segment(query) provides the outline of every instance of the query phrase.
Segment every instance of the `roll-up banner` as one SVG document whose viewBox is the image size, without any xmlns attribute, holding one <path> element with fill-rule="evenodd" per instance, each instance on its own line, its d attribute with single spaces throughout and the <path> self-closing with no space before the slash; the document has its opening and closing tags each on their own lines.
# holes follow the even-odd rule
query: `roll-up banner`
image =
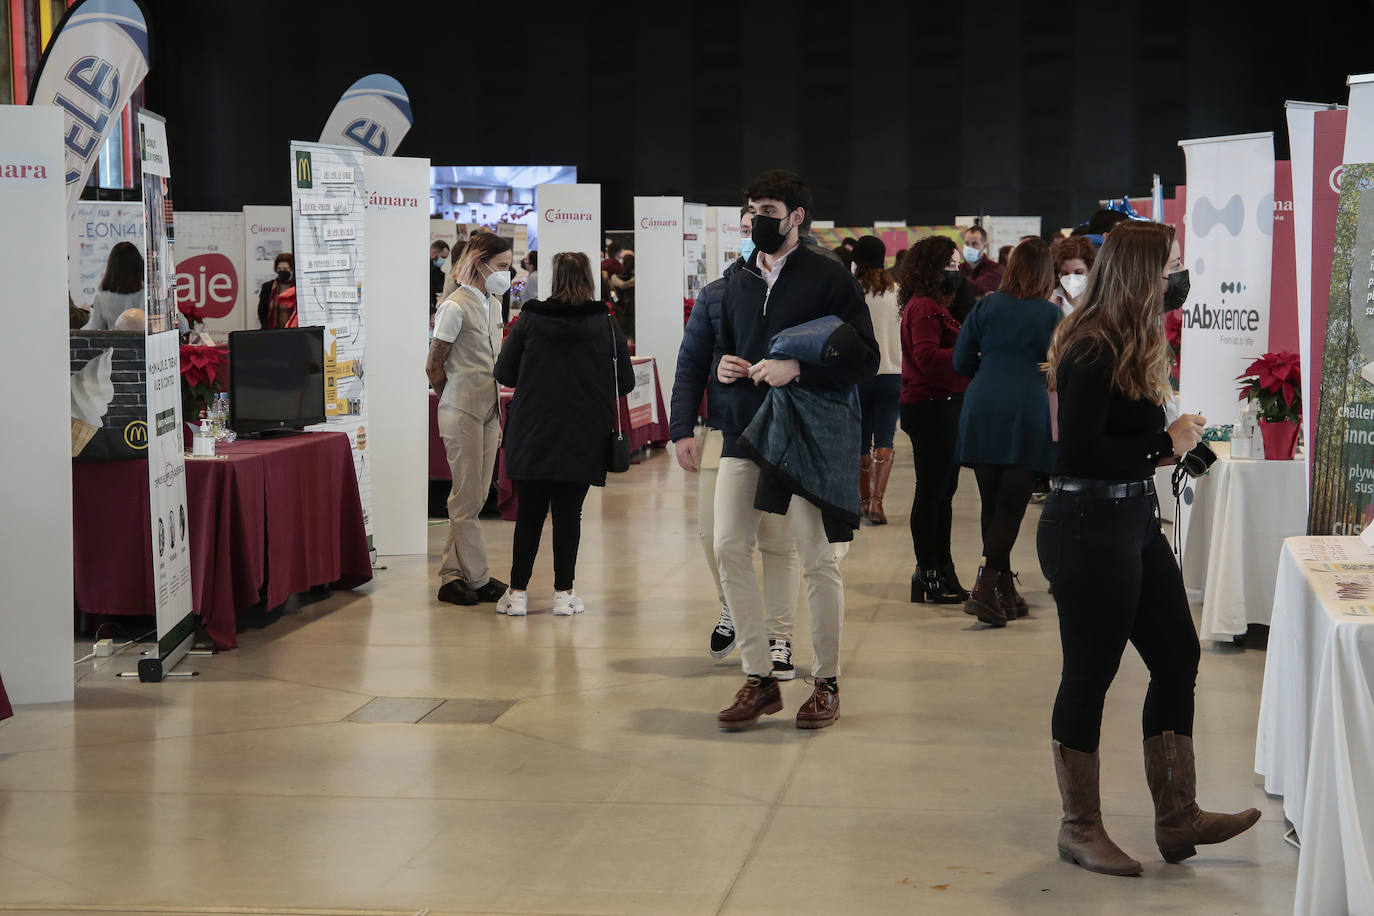
<svg viewBox="0 0 1374 916">
<path fill-rule="evenodd" d="M 292 208 L 288 206 L 268 206 L 251 205 L 243 207 L 244 248 L 244 295 L 248 313 L 245 317 L 247 330 L 259 328 L 257 308 L 263 285 L 275 279 L 274 262 L 278 254 L 293 252 L 292 222 Z"/>
<path fill-rule="evenodd" d="M 204 329 L 218 340 L 227 340 L 227 332 L 257 328 L 256 313 L 250 317 L 245 285 L 243 281 L 244 219 L 242 212 L 179 212 L 175 213 L 176 239 L 176 288 L 178 305 L 183 308 L 189 307 L 203 324 Z"/>
<path fill-rule="evenodd" d="M 64 402 L 70 403 L 68 327 L 64 310 L 57 308 L 66 284 L 67 211 L 64 176 L 64 116 L 58 109 L 0 105 L 0 256 L 0 305 L 8 319 L 5 357 L 0 362 L 0 389 L 8 394 L 0 403 L 0 425 L 7 431 L 4 473 L 0 475 L 0 505 L 4 506 L 5 524 L 0 527 L 0 573 L 6 585 L 0 620 L 0 669 L 9 698 L 16 704 L 70 702 L 74 693 L 72 652 L 73 560 L 70 445 L 74 423 L 63 423 Z"/>
<path fill-rule="evenodd" d="M 1308 532 L 1325 535 L 1356 535 L 1374 518 L 1374 164 L 1344 164 L 1335 237 L 1315 445 Z"/>
<path fill-rule="evenodd" d="M 1265 350 L 1277 352 L 1298 352 L 1300 345 L 1298 326 L 1297 289 L 1292 161 L 1277 161 L 1275 165 L 1272 236 L 1270 315 L 1269 335 Z"/>
<path fill-rule="evenodd" d="M 148 111 L 139 111 L 137 127 L 142 166 L 145 220 L 147 229 L 145 267 L 147 449 L 149 482 L 151 554 L 158 641 L 158 654 L 139 660 L 139 680 L 158 681 L 179 662 L 193 641 L 195 626 L 192 610 L 189 537 L 186 513 L 186 495 L 177 298 L 175 276 L 173 205 L 169 190 L 170 164 L 164 119 Z"/>
<path fill-rule="evenodd" d="M 355 147 L 366 153 L 379 156 L 392 155 L 414 122 L 407 93 L 398 80 L 384 74 L 370 74 L 359 79 L 346 90 L 329 117 L 320 138 L 320 143 Z"/>
<path fill-rule="evenodd" d="M 660 366 L 675 367 L 684 327 L 683 290 L 684 203 L 682 197 L 635 197 L 633 205 L 634 223 L 634 248 L 636 255 L 636 355 L 655 357 Z"/>
<path fill-rule="evenodd" d="M 709 280 L 708 256 L 706 234 L 707 208 L 704 204 L 684 203 L 682 211 L 683 267 L 683 288 L 682 297 L 686 305 L 693 302 Z"/>
<path fill-rule="evenodd" d="M 1311 441 L 1319 420 L 1321 371 L 1323 366 L 1330 298 L 1332 264 L 1348 111 L 1341 109 L 1315 112 L 1313 142 L 1311 283 L 1310 368 L 1306 372 L 1304 395 L 1306 400 L 1305 417 L 1311 416 L 1304 425 Z"/>
<path fill-rule="evenodd" d="M 415 366 L 420 364 L 428 330 L 427 311 L 418 305 L 428 299 L 430 265 L 421 260 L 430 236 L 429 203 L 429 159 L 368 157 L 364 162 L 368 192 L 366 214 L 366 272 L 370 289 L 378 292 L 368 296 L 368 310 L 372 320 L 366 339 L 368 397 L 371 433 L 367 442 L 372 461 L 372 521 L 375 545 L 379 554 L 424 554 L 427 549 L 427 455 L 428 409 L 425 391 L 415 383 Z"/>
<path fill-rule="evenodd" d="M 1185 264 L 1191 275 L 1191 291 L 1182 313 L 1182 352 L 1180 394 L 1185 411 L 1202 413 L 1213 424 L 1231 423 L 1238 413 L 1238 378 L 1268 347 L 1275 163 L 1272 132 L 1180 141 L 1187 163 L 1187 203 L 1188 249 Z"/>
<path fill-rule="evenodd" d="M 135 0 L 84 0 L 70 9 L 50 41 L 39 66 L 29 104 L 36 106 L 55 106 L 64 112 L 65 180 L 68 213 L 74 210 L 105 140 L 120 121 L 120 115 L 134 90 L 141 84 L 149 69 L 148 31 L 142 9 Z"/>
<path fill-rule="evenodd" d="M 291 170 L 298 320 L 300 327 L 321 325 L 324 329 L 325 369 L 325 424 L 317 428 L 346 433 L 350 439 L 369 544 L 372 538 L 371 479 L 367 431 L 368 404 L 364 370 L 366 338 L 365 307 L 365 237 L 367 192 L 364 171 L 364 154 L 361 148 L 291 141 Z M 415 253 L 413 262 L 420 264 L 420 253 Z"/>
<path fill-rule="evenodd" d="M 146 255 L 146 232 L 142 202 L 79 201 L 72 212 L 68 225 L 67 250 L 67 274 L 71 301 L 80 308 L 90 309 L 106 268 L 110 251 L 118 242 L 128 242 L 137 248 L 141 256 Z"/>
<path fill-rule="evenodd" d="M 713 250 L 709 252 L 708 283 L 723 276 L 724 272 L 740 255 L 741 232 L 740 231 L 741 219 L 738 206 L 718 206 L 708 208 L 708 239 L 714 238 Z"/>
<path fill-rule="evenodd" d="M 1349 87 L 1348 114 L 1343 159 L 1343 163 L 1359 163 L 1374 162 L 1374 73 L 1348 76 L 1347 82 Z"/>
<path fill-rule="evenodd" d="M 555 255 L 564 252 L 581 252 L 587 255 L 593 276 L 593 286 L 600 287 L 600 253 L 602 249 L 601 188 L 600 184 L 544 184 L 536 186 L 536 200 L 539 213 L 537 235 L 542 269 L 537 272 L 539 298 L 547 298 L 550 294 L 552 279 L 552 263 Z M 636 307 L 638 313 L 641 291 L 636 281 Z"/>
</svg>

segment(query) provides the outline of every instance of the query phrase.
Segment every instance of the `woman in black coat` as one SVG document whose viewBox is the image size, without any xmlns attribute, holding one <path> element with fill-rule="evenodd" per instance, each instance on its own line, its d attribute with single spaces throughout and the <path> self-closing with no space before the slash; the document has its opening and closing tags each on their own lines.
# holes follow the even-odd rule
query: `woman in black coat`
<svg viewBox="0 0 1374 916">
<path fill-rule="evenodd" d="M 625 337 L 603 303 L 592 300 L 595 289 L 588 259 L 582 253 L 559 253 L 552 263 L 552 296 L 548 300 L 527 302 L 504 343 L 493 374 L 500 383 L 516 388 L 504 433 L 505 470 L 514 485 L 519 504 L 513 542 L 510 587 L 498 603 L 497 612 L 519 617 L 527 613 L 527 589 L 546 516 L 553 514 L 554 615 L 571 615 L 584 611 L 583 601 L 573 590 L 582 506 L 590 486 L 605 486 L 609 437 L 615 429 L 618 398 L 634 388 L 634 376 Z"/>
</svg>

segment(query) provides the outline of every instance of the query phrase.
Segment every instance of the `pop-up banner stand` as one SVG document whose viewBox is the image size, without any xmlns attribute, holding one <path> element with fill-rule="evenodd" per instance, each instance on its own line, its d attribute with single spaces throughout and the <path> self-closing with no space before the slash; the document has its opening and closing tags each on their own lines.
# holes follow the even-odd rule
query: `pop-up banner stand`
<svg viewBox="0 0 1374 916">
<path fill-rule="evenodd" d="M 587 255 L 592 273 L 594 286 L 600 287 L 599 268 L 602 247 L 601 188 L 599 184 L 543 184 L 536 187 L 536 204 L 539 214 L 537 231 L 541 268 L 537 273 L 539 299 L 548 298 L 551 290 L 553 257 L 563 252 L 581 252 Z M 638 309 L 640 293 L 637 281 L 636 288 L 636 301 Z"/>
<path fill-rule="evenodd" d="M 653 356 L 661 367 L 674 367 L 683 334 L 684 262 L 684 203 L 682 197 L 635 197 L 633 206 L 634 222 L 634 248 L 636 255 L 636 356 Z"/>
<path fill-rule="evenodd" d="M 256 328 L 256 290 L 252 290 L 252 316 L 248 303 L 249 291 L 244 282 L 244 217 L 242 212 L 214 212 L 176 211 L 174 220 L 176 228 L 176 291 L 179 306 L 191 308 L 206 330 L 220 339 L 227 339 L 227 332 Z"/>
</svg>

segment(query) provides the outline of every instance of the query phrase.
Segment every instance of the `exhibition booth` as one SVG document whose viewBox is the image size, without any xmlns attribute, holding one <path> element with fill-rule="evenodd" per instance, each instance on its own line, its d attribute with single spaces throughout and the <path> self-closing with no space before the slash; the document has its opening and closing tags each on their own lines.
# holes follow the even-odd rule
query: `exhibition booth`
<svg viewBox="0 0 1374 916">
<path fill-rule="evenodd" d="M 315 589 L 357 589 L 372 581 L 376 556 L 427 554 L 426 482 L 451 475 L 436 424 L 437 397 L 423 386 L 429 273 L 419 254 L 437 239 L 456 247 L 484 227 L 511 239 L 517 265 L 529 251 L 580 252 L 600 264 L 606 236 L 601 186 L 577 181 L 576 167 L 448 167 L 394 155 L 412 120 L 408 99 L 397 81 L 376 73 L 347 88 L 317 141 L 294 140 L 279 152 L 289 206 L 248 204 L 222 213 L 174 209 L 176 153 L 157 114 L 131 109 L 138 139 L 129 159 L 130 199 L 92 200 L 88 180 L 150 62 L 139 8 L 132 0 L 103 0 L 101 16 L 77 7 L 51 44 L 28 105 L 0 105 L 0 198 L 7 214 L 0 263 L 18 301 L 49 304 L 15 327 L 13 357 L 0 362 L 0 386 L 23 395 L 9 410 L 27 432 L 2 485 L 14 524 L 0 537 L 15 609 L 0 620 L 0 720 L 16 705 L 73 700 L 71 606 L 84 615 L 155 617 L 157 643 L 137 664 L 142 681 L 174 676 L 193 645 L 232 651 L 245 614 Z M 1374 217 L 1374 76 L 1351 77 L 1349 106 L 1288 103 L 1290 162 L 1276 161 L 1272 133 L 1181 140 L 1188 180 L 1174 195 L 1129 200 L 1137 216 L 1176 223 L 1193 289 L 1178 318 L 1178 408 L 1207 415 L 1216 464 L 1195 478 L 1161 476 L 1161 510 L 1172 521 L 1185 582 L 1201 605 L 1201 637 L 1229 643 L 1258 625 L 1271 627 L 1255 766 L 1283 802 L 1301 845 L 1297 909 L 1305 914 L 1374 909 L 1374 878 L 1365 849 L 1374 848 L 1374 740 L 1369 736 L 1374 657 Z M 635 388 L 616 407 L 636 451 L 668 444 L 664 392 L 695 297 L 740 254 L 738 203 L 710 205 L 671 195 L 633 198 Z M 74 308 L 90 308 L 116 245 L 129 242 L 147 266 L 137 330 L 71 330 L 55 307 L 65 293 Z M 820 245 L 873 233 L 885 241 L 890 258 L 928 235 L 954 236 L 975 220 L 989 229 L 992 249 L 1047 230 L 1038 216 L 950 215 L 948 225 L 815 226 Z M 284 253 L 294 256 L 297 326 L 258 331 L 257 302 Z M 1242 398 L 1237 379 L 1255 373 L 1258 388 L 1282 387 L 1294 417 L 1269 416 L 1259 394 Z M 87 73 L 87 96 L 74 103 L 55 77 L 82 71 L 94 48 L 115 74 Z M 515 519 L 515 494 L 499 457 L 495 475 L 502 518 Z M 1302 431 L 1297 445 L 1274 432 L 1282 422 Z M 537 296 L 548 295 L 549 272 L 539 272 Z M 514 392 L 500 394 L 502 424 Z"/>
</svg>

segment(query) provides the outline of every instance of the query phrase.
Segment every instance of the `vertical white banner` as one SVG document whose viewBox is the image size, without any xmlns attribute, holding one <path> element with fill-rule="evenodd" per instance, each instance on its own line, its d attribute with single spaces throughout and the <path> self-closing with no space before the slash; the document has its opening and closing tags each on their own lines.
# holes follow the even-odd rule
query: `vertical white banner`
<svg viewBox="0 0 1374 916">
<path fill-rule="evenodd" d="M 655 357 L 660 367 L 675 367 L 684 327 L 683 288 L 684 205 L 682 197 L 634 197 L 634 248 L 636 255 L 636 355 Z"/>
<path fill-rule="evenodd" d="M 257 328 L 255 289 L 251 309 L 243 278 L 244 221 L 242 212 L 189 212 L 177 211 L 175 215 L 176 237 L 176 288 L 178 304 L 191 307 L 203 323 L 203 328 L 222 342 L 230 331 Z"/>
<path fill-rule="evenodd" d="M 1313 371 L 1311 322 L 1312 308 L 1312 241 L 1313 221 L 1314 111 L 1328 109 L 1329 105 L 1289 100 L 1285 103 L 1292 175 L 1299 348 L 1303 392 L 1309 392 L 1321 372 Z M 1304 411 L 1302 418 L 1303 442 L 1311 443 L 1310 411 Z M 1312 449 L 1304 449 L 1303 462 L 1310 467 Z M 1303 476 L 1310 491 L 1310 469 Z"/>
<path fill-rule="evenodd" d="M 715 238 L 715 251 L 711 256 L 708 268 L 708 283 L 723 276 L 725 269 L 739 257 L 741 240 L 740 229 L 741 219 L 738 206 L 719 206 L 708 208 L 708 233 Z"/>
<path fill-rule="evenodd" d="M 1191 293 L 1183 308 L 1180 396 L 1184 410 L 1201 412 L 1211 425 L 1233 423 L 1238 411 L 1238 376 L 1268 348 L 1273 223 L 1274 159 L 1272 132 L 1180 141 L 1187 163 L 1187 253 L 1185 264 L 1191 275 Z"/>
<path fill-rule="evenodd" d="M 174 280 L 175 263 L 173 206 L 169 191 L 170 163 L 163 118 L 145 110 L 137 113 L 143 177 L 145 221 L 147 229 L 145 267 L 147 449 L 150 509 L 150 535 L 159 655 L 165 657 L 193 633 L 190 557 L 187 520 L 178 321 L 180 316 Z"/>
<path fill-rule="evenodd" d="M 243 278 L 245 303 L 247 311 L 245 329 L 256 329 L 260 326 L 257 309 L 262 287 L 276 278 L 272 265 L 278 253 L 293 253 L 292 226 L 292 208 L 288 206 L 268 206 L 250 205 L 243 208 L 244 245 Z"/>
<path fill-rule="evenodd" d="M 68 225 L 67 248 L 67 269 L 69 292 L 72 302 L 79 307 L 90 309 L 104 274 L 110 250 L 119 242 L 129 242 L 137 248 L 141 256 L 145 254 L 145 229 L 142 202 L 120 202 L 80 201 L 75 206 Z"/>
<path fill-rule="evenodd" d="M 60 300 L 66 284 L 67 203 L 64 176 L 63 112 L 55 107 L 0 106 L 0 203 L 0 276 L 5 277 L 0 305 L 13 320 L 7 331 L 8 350 L 0 365 L 0 388 L 10 395 L 0 401 L 0 422 L 8 433 L 4 473 L 0 475 L 0 505 L 4 506 L 7 523 L 0 527 L 0 568 L 6 591 L 0 619 L 0 673 L 12 703 L 68 702 L 73 699 L 72 639 L 73 563 L 70 443 L 70 424 L 62 421 L 70 413 L 68 328 L 63 309 L 53 308 Z"/>
<path fill-rule="evenodd" d="M 419 306 L 429 298 L 429 267 L 420 256 L 432 239 L 429 215 L 429 159 L 367 157 L 364 164 L 368 198 L 366 213 L 366 273 L 372 294 L 368 298 L 370 326 L 366 341 L 366 356 L 370 428 L 367 447 L 371 455 L 373 542 L 379 554 L 424 554 L 427 550 L 428 405 L 425 388 L 415 380 L 416 367 L 423 364 L 428 332 L 427 310 Z"/>
<path fill-rule="evenodd" d="M 451 249 L 458 241 L 458 231 L 457 224 L 454 220 L 431 218 L 429 222 L 429 236 L 430 244 L 441 241 L 448 245 Z"/>
<path fill-rule="evenodd" d="M 709 280 L 708 254 L 706 239 L 707 205 L 692 203 L 684 203 L 682 208 L 683 256 L 683 300 L 694 301 Z"/>
<path fill-rule="evenodd" d="M 1374 162 L 1374 73 L 1348 76 L 1349 94 L 1349 109 L 1347 117 L 1343 163 L 1352 164 Z"/>
<path fill-rule="evenodd" d="M 371 476 L 367 429 L 368 403 L 364 371 L 366 339 L 365 304 L 365 238 L 367 194 L 364 170 L 364 152 L 359 148 L 291 141 L 292 187 L 298 322 L 301 327 L 318 325 L 324 327 L 326 424 L 319 428 L 346 433 L 351 441 L 368 542 L 372 543 Z M 421 264 L 420 253 L 412 253 L 407 263 Z M 414 299 L 414 308 L 420 311 L 425 297 Z"/>
<path fill-rule="evenodd" d="M 542 269 L 537 272 L 539 298 L 547 298 L 551 291 L 553 258 L 558 253 L 579 251 L 587 255 L 593 275 L 594 286 L 600 287 L 599 263 L 602 246 L 601 189 L 600 184 L 543 184 L 536 187 L 536 204 L 539 212 L 537 234 Z M 640 309 L 636 282 L 636 309 Z"/>
</svg>

